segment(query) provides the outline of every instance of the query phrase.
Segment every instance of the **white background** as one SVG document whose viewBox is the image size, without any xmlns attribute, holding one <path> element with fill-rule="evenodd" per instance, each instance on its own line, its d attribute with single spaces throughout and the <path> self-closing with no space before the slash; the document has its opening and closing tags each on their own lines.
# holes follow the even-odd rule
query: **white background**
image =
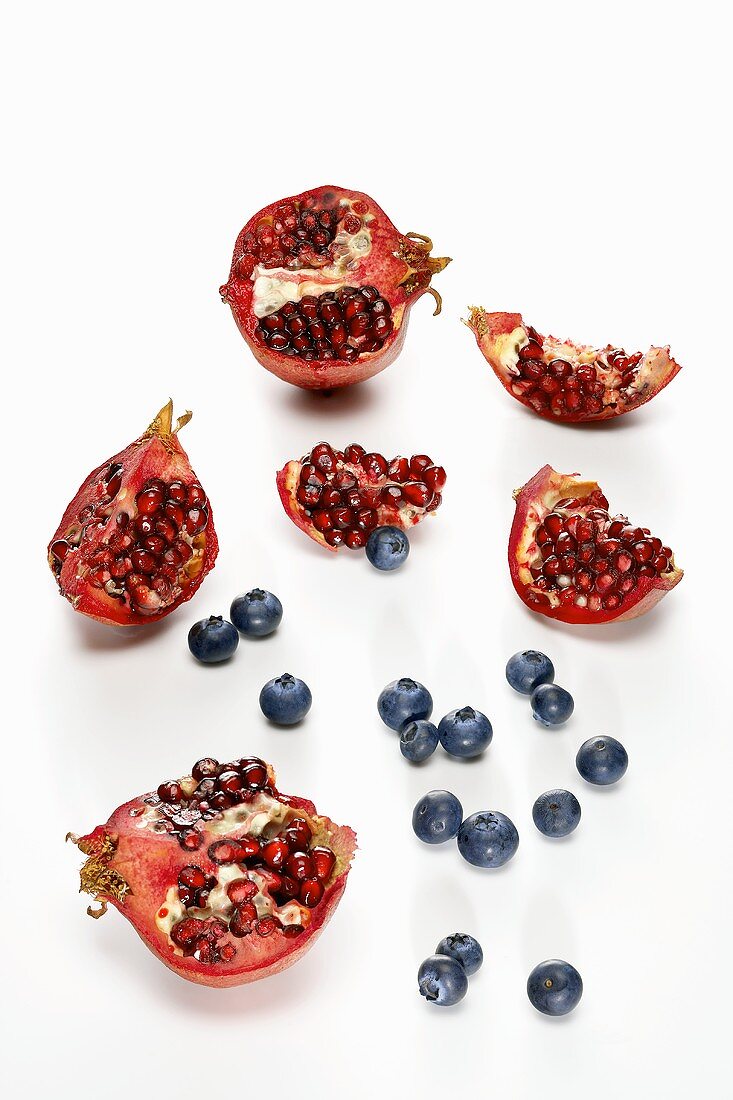
<svg viewBox="0 0 733 1100">
<path fill-rule="evenodd" d="M 4 640 L 8 648 L 3 779 L 3 1032 L 10 1049 L 3 1067 L 15 1094 L 121 1098 L 142 1085 L 146 1095 L 273 1092 L 329 1097 L 564 1094 L 586 1097 L 723 1097 L 730 985 L 730 728 L 717 706 L 731 675 L 724 606 L 731 537 L 727 499 L 731 357 L 729 289 L 728 46 L 713 3 L 440 5 L 23 4 L 5 18 L 0 74 L 6 108 L 3 231 Z M 77 891 L 78 852 L 62 843 L 66 829 L 90 830 L 116 806 L 209 755 L 261 754 L 276 763 L 283 789 L 312 796 L 322 811 L 357 828 L 361 847 L 340 909 L 318 945 L 296 968 L 261 984 L 223 991 L 194 987 L 163 969 L 116 912 L 93 924 Z M 429 297 L 415 306 L 405 353 L 383 376 L 328 400 L 300 393 L 259 369 L 218 297 L 239 227 L 269 201 L 327 182 L 370 192 L 403 230 L 426 232 L 454 262 L 438 279 L 445 310 L 433 320 Z M 87 471 L 136 437 L 169 395 L 196 413 L 182 440 L 214 504 L 222 554 L 195 601 L 162 623 L 132 635 L 82 620 L 57 596 L 43 556 L 61 512 Z M 687 577 L 646 619 L 605 628 L 570 629 L 531 615 L 515 597 L 504 562 L 514 489 L 546 462 L 598 479 L 615 507 L 669 541 Z M 285 519 L 274 488 L 274 470 L 321 438 L 393 452 L 427 451 L 450 472 L 443 509 L 414 534 L 409 565 L 393 577 L 377 574 L 360 555 L 326 555 Z M 669 342 L 684 371 L 652 405 L 616 423 L 578 430 L 534 418 L 503 392 L 458 318 L 473 304 L 522 312 L 540 331 L 633 349 Z M 470 765 L 440 756 L 411 769 L 374 712 L 379 688 L 406 673 L 431 686 L 437 715 L 467 702 L 488 712 L 496 733 L 488 754 Z M 518 824 L 519 855 L 500 873 L 472 870 L 452 847 L 423 848 L 410 831 L 411 806 L 428 789 L 444 786 L 457 792 L 466 810 L 502 809 Z M 197 667 L 186 650 L 187 628 L 254 584 L 274 589 L 286 606 L 282 629 L 266 643 L 244 643 L 228 667 Z M 416 968 L 443 935 L 459 928 L 480 938 L 487 961 L 456 1010 L 431 1009 L 416 993 Z M 549 652 L 577 712 L 562 731 L 542 733 L 503 679 L 507 656 L 530 645 Z M 524 994 L 529 969 L 550 955 L 571 959 L 586 982 L 580 1009 L 562 1021 L 540 1017 Z M 315 700 L 308 722 L 292 733 L 268 728 L 256 705 L 261 683 L 286 669 L 308 680 Z M 596 732 L 619 736 L 631 755 L 626 780 L 607 791 L 585 787 L 573 768 L 577 745 Z M 530 822 L 533 798 L 555 784 L 575 790 L 584 807 L 581 828 L 565 843 L 543 840 Z"/>
</svg>

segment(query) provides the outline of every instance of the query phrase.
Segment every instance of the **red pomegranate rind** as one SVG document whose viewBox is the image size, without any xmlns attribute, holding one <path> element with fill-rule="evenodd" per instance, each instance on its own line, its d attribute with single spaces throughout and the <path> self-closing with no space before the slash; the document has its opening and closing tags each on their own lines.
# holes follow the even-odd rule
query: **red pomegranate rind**
<svg viewBox="0 0 733 1100">
<path fill-rule="evenodd" d="M 110 904 L 129 920 L 147 947 L 169 968 L 188 981 L 219 988 L 244 984 L 274 974 L 293 964 L 309 950 L 333 914 L 343 894 L 356 846 L 355 832 L 318 814 L 310 800 L 280 794 L 274 786 L 274 774 L 270 767 L 266 785 L 243 796 L 243 801 L 222 811 L 199 816 L 190 830 L 177 819 L 194 817 L 194 802 L 187 798 L 171 809 L 151 793 L 134 799 L 115 810 L 107 823 L 83 837 L 69 836 L 88 858 L 81 871 L 81 889 L 98 899 L 99 909 L 89 908 L 90 916 L 101 916 Z M 267 867 L 260 856 L 243 856 L 236 864 L 229 859 L 239 837 L 282 835 L 293 818 L 306 822 L 312 833 L 311 846 L 326 846 L 336 858 L 332 871 L 315 887 L 291 880 L 291 885 L 310 901 L 308 905 L 286 895 L 282 874 Z M 190 895 L 189 882 L 205 878 L 210 889 Z M 196 849 L 187 850 L 184 845 L 188 832 L 195 832 L 200 842 Z M 197 786 L 190 775 L 178 781 L 188 793 Z M 245 879 L 258 884 L 254 894 L 240 885 Z M 293 852 L 299 847 L 292 833 L 290 841 Z"/>
<path fill-rule="evenodd" d="M 682 579 L 683 571 L 675 567 L 673 552 L 646 528 L 635 527 L 625 516 L 609 516 L 607 500 L 596 482 L 583 480 L 577 475 L 562 475 L 547 464 L 522 488 L 515 492 L 516 509 L 509 540 L 509 568 L 516 592 L 530 609 L 554 619 L 571 624 L 593 624 L 632 619 L 647 612 Z"/>
<path fill-rule="evenodd" d="M 229 304 L 239 329 L 259 363 L 284 380 L 306 389 L 332 389 L 363 381 L 389 366 L 403 348 L 410 308 L 423 293 L 432 293 L 436 301 L 435 313 L 440 312 L 441 299 L 429 282 L 451 261 L 432 257 L 430 239 L 414 233 L 400 234 L 377 203 L 368 195 L 334 186 L 325 186 L 277 201 L 254 215 L 237 237 L 228 281 L 219 289 L 223 300 Z M 357 311 L 375 311 L 387 318 L 372 316 L 369 328 L 362 328 L 346 311 L 323 314 L 323 295 L 339 295 L 350 289 L 357 293 L 361 287 L 373 292 Z M 282 309 L 291 310 L 291 318 L 281 316 Z M 295 233 L 301 233 L 305 239 L 296 241 Z M 379 295 L 379 306 L 373 306 L 375 295 Z M 271 334 L 264 322 L 274 325 Z"/>
<path fill-rule="evenodd" d="M 542 337 L 516 313 L 488 313 L 480 307 L 471 307 L 467 326 L 474 332 L 479 348 L 506 390 L 521 403 L 547 419 L 568 422 L 598 421 L 622 415 L 648 402 L 674 378 L 681 368 L 671 356 L 668 347 L 653 347 L 646 353 L 629 353 L 609 345 L 601 350 L 548 336 Z"/>
<path fill-rule="evenodd" d="M 173 426 L 172 402 L 167 403 L 140 438 L 92 471 L 67 507 L 48 548 L 48 560 L 61 592 L 77 611 L 108 625 L 142 625 L 158 620 L 191 598 L 214 563 L 219 549 L 210 504 L 178 439 L 178 431 L 192 416 L 187 412 Z M 140 494 L 147 492 L 152 482 L 158 486 L 145 504 L 139 503 Z"/>
<path fill-rule="evenodd" d="M 371 531 L 379 526 L 390 525 L 406 530 L 440 508 L 446 477 L 445 470 L 434 463 L 428 455 L 398 456 L 390 460 L 375 452 L 367 452 L 359 444 L 351 444 L 343 451 L 334 450 L 328 443 L 318 443 L 302 460 L 290 460 L 276 475 L 277 489 L 285 512 L 295 524 L 313 540 L 330 550 L 363 548 Z M 314 489 L 312 499 L 306 499 L 303 486 L 310 473 L 321 483 L 321 490 Z"/>
</svg>

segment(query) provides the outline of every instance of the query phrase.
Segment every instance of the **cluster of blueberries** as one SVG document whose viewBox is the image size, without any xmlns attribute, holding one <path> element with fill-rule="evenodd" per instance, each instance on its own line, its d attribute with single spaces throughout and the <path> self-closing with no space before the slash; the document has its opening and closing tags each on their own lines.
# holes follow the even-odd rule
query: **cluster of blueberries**
<svg viewBox="0 0 733 1100">
<path fill-rule="evenodd" d="M 461 757 L 479 756 L 490 743 L 494 732 L 486 716 L 468 707 L 448 713 L 436 728 L 430 721 L 434 700 L 425 686 L 407 677 L 389 683 L 378 697 L 378 713 L 387 726 L 400 733 L 401 753 L 411 762 L 421 762 L 433 754 L 439 741 L 448 754 Z M 502 867 L 514 856 L 519 844 L 519 834 L 512 820 L 500 811 L 482 810 L 464 818 L 460 800 L 450 791 L 434 790 L 427 793 L 413 809 L 412 826 L 417 838 L 427 844 L 439 844 L 455 839 L 461 856 L 473 866 L 490 869 Z M 574 703 L 570 693 L 553 683 L 555 672 L 551 659 L 537 651 L 529 650 L 513 655 L 506 665 L 506 678 L 512 689 L 529 696 L 534 718 L 547 728 L 561 725 L 572 715 Z M 564 1015 L 576 1006 L 582 994 L 582 981 L 576 968 L 565 961 L 553 959 L 539 964 L 528 977 L 527 992 L 532 1005 L 547 1015 Z M 442 1005 L 454 1004 L 464 998 L 468 983 L 462 961 L 439 945 L 438 951 L 421 965 L 418 977 L 420 991 L 430 1002 Z M 582 744 L 576 756 L 576 769 L 587 783 L 604 786 L 617 782 L 627 771 L 628 756 L 622 744 L 613 737 L 595 736 Z M 580 822 L 581 807 L 573 792 L 559 789 L 544 792 L 534 803 L 532 814 L 535 827 L 547 837 L 557 838 L 569 835 Z M 456 938 L 475 944 L 474 938 L 456 934 Z"/>
<path fill-rule="evenodd" d="M 492 724 L 483 713 L 467 706 L 452 711 L 443 717 L 437 727 L 429 721 L 433 708 L 433 699 L 427 688 L 415 680 L 406 677 L 389 683 L 379 695 L 377 706 L 382 721 L 391 729 L 400 733 L 400 747 L 403 757 L 414 763 L 421 763 L 433 754 L 439 742 L 449 755 L 465 758 L 478 756 L 487 748 L 493 737 Z"/>
<path fill-rule="evenodd" d="M 279 599 L 270 592 L 257 588 L 234 598 L 230 610 L 230 621 L 220 616 L 211 616 L 194 624 L 188 634 L 189 649 L 197 660 L 206 664 L 219 663 L 230 659 L 238 647 L 240 634 L 254 638 L 268 636 L 276 630 L 282 621 L 283 608 Z M 305 681 L 286 673 L 267 682 L 260 692 L 259 703 L 264 716 L 274 724 L 287 726 L 296 724 L 306 716 L 312 705 L 312 694 Z"/>
<path fill-rule="evenodd" d="M 440 941 L 434 954 L 423 961 L 418 970 L 418 988 L 421 995 L 430 1003 L 442 1006 L 451 1006 L 460 1002 L 466 995 L 468 988 L 468 978 L 479 970 L 483 962 L 483 949 L 474 937 L 465 933 L 454 933 Z M 527 994 L 532 1005 L 543 1014 L 554 1016 L 565 1015 L 577 1006 L 583 991 L 582 979 L 576 968 L 563 960 L 550 959 L 539 963 L 530 973 L 527 983 Z"/>
</svg>

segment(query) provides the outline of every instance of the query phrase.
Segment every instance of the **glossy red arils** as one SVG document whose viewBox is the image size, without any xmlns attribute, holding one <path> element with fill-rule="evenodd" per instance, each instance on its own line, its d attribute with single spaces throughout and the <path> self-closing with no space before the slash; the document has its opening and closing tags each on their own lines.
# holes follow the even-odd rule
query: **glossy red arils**
<svg viewBox="0 0 733 1100">
<path fill-rule="evenodd" d="M 329 185 L 274 203 L 257 213 L 242 230 L 236 242 L 228 282 L 219 289 L 223 300 L 230 304 L 237 326 L 259 362 L 282 379 L 306 388 L 329 389 L 365 380 L 390 364 L 401 351 L 411 306 L 425 291 L 436 299 L 436 313 L 440 311 L 440 298 L 429 282 L 450 261 L 431 257 L 430 239 L 416 234 L 400 234 L 370 196 Z"/>
<path fill-rule="evenodd" d="M 514 587 L 525 603 L 533 610 L 568 623 L 596 623 L 634 618 L 650 608 L 680 581 L 683 572 L 675 567 L 672 552 L 646 530 L 632 527 L 625 516 L 610 516 L 606 497 L 594 482 L 583 481 L 576 475 L 561 475 L 547 465 L 515 495 L 516 511 L 509 542 L 509 564 Z"/>
<path fill-rule="evenodd" d="M 184 778 L 162 782 L 157 789 L 120 806 L 106 823 L 82 838 L 71 837 L 88 858 L 81 874 L 82 888 L 96 897 L 101 905 L 89 913 L 98 916 L 111 904 L 130 920 L 146 944 L 166 965 L 191 981 L 214 986 L 236 985 L 275 973 L 294 962 L 306 951 L 334 911 L 342 894 L 355 846 L 355 834 L 318 814 L 310 801 L 277 793 L 273 771 L 258 757 L 244 757 L 222 764 L 210 757 L 201 757 Z M 249 774 L 258 781 L 255 788 L 228 793 L 220 788 L 233 775 Z M 322 873 L 326 864 L 333 866 L 334 872 L 325 880 Z M 231 803 L 217 808 L 218 797 Z M 196 838 L 195 857 L 188 846 Z M 313 843 L 326 836 L 329 843 Z"/>
<path fill-rule="evenodd" d="M 69 505 L 49 546 L 48 559 L 61 591 L 76 610 L 110 625 L 139 625 L 159 619 L 190 598 L 214 563 L 219 546 L 205 495 L 178 440 L 178 430 L 191 419 L 188 412 L 173 425 L 170 401 L 138 440 L 90 474 Z"/>
<path fill-rule="evenodd" d="M 624 414 L 647 402 L 669 383 L 681 368 L 669 354 L 669 348 L 653 347 L 646 354 L 636 353 L 631 355 L 610 346 L 599 349 L 541 336 L 523 322 L 520 314 L 490 313 L 474 306 L 466 323 L 474 332 L 480 349 L 506 390 L 524 405 L 546 418 L 569 422 L 605 419 Z"/>
<path fill-rule="evenodd" d="M 290 461 L 277 475 L 278 492 L 286 512 L 297 526 L 323 545 L 336 549 L 343 545 L 353 549 L 364 548 L 371 530 L 382 525 L 393 525 L 406 529 L 440 507 L 446 477 L 445 468 L 435 465 L 429 455 L 398 456 L 390 460 L 378 452 L 368 452 L 360 444 L 351 444 L 339 453 L 328 444 L 320 443 L 300 461 Z M 315 465 L 320 459 L 321 469 Z"/>
</svg>

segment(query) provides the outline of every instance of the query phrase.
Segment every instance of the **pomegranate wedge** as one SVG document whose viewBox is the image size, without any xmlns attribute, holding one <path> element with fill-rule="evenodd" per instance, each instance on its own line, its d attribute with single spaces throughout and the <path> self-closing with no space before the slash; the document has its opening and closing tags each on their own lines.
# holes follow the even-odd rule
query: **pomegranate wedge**
<svg viewBox="0 0 733 1100">
<path fill-rule="evenodd" d="M 509 540 L 509 569 L 517 594 L 531 610 L 566 623 L 587 624 L 633 619 L 649 610 L 682 579 L 683 571 L 675 567 L 673 551 L 647 529 L 633 525 L 624 515 L 610 516 L 608 502 L 596 482 L 582 480 L 578 475 L 562 475 L 547 464 L 525 486 L 515 492 L 516 509 Z"/>
<path fill-rule="evenodd" d="M 631 354 L 612 346 L 600 349 L 542 336 L 516 313 L 488 313 L 480 307 L 471 307 L 467 326 L 472 329 L 482 353 L 507 391 L 520 402 L 541 416 L 564 422 L 599 421 L 622 415 L 648 402 L 674 378 L 681 368 L 670 355 L 669 347 L 652 347 L 645 355 L 639 352 Z"/>
<path fill-rule="evenodd" d="M 277 973 L 296 962 L 311 947 L 337 907 L 343 893 L 357 843 L 353 831 L 318 814 L 310 800 L 278 793 L 272 768 L 255 756 L 222 764 L 210 757 L 195 762 L 190 775 L 159 784 L 157 791 L 137 796 L 114 811 L 108 822 L 82 837 L 67 835 L 88 858 L 81 871 L 81 889 L 99 901 L 99 908 L 88 907 L 89 916 L 100 917 L 110 904 L 131 922 L 148 948 L 175 973 L 195 983 L 217 987 L 239 985 Z"/>
<path fill-rule="evenodd" d="M 255 214 L 241 231 L 235 244 L 229 279 L 220 289 L 221 298 L 230 305 L 238 328 L 260 364 L 285 381 L 306 389 L 333 389 L 366 380 L 393 363 L 403 346 L 411 307 L 424 292 L 432 294 L 439 314 L 442 300 L 430 280 L 450 262 L 447 258 L 433 258 L 431 240 L 417 233 L 401 234 L 376 202 L 366 194 L 334 186 L 325 186 L 274 203 Z"/>
<path fill-rule="evenodd" d="M 300 460 L 290 460 L 277 475 L 277 487 L 284 509 L 293 522 L 318 543 L 333 551 L 345 546 L 355 550 L 365 547 L 370 532 L 379 526 L 392 525 L 406 530 L 440 507 L 447 476 L 443 467 L 435 465 L 429 456 L 420 453 L 409 458 L 398 456 L 389 461 L 379 453 L 366 451 L 361 445 L 351 444 L 342 452 L 322 441 Z"/>
</svg>

